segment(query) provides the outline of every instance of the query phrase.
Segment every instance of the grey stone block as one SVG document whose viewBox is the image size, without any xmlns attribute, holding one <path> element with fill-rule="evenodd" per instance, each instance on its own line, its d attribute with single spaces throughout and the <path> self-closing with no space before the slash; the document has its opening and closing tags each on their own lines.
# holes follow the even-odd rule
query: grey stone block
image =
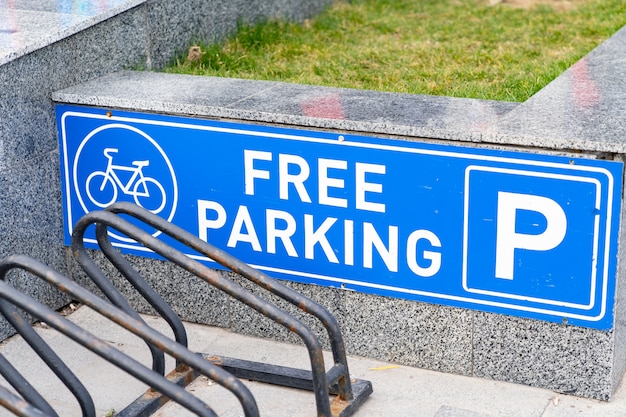
<svg viewBox="0 0 626 417">
<path fill-rule="evenodd" d="M 56 151 L 52 151 L 31 160 L 19 169 L 14 169 L 8 179 L 8 192 L 6 196 L 12 215 L 11 231 L 14 238 L 24 239 L 25 242 L 36 240 L 56 245 L 61 244 L 63 240 L 62 207 L 59 168 L 59 160 Z"/>
<path fill-rule="evenodd" d="M 230 323 L 230 317 L 228 299 L 223 293 L 199 278 L 192 275 L 171 263 L 160 260 L 141 258 L 127 255 L 126 258 L 147 283 L 162 297 L 183 320 L 197 323 L 222 327 L 228 327 Z M 89 250 L 90 256 L 105 275 L 124 296 L 133 308 L 142 313 L 155 314 L 156 312 L 130 282 L 121 276 L 115 268 L 100 251 Z M 81 285 L 103 297 L 102 293 L 93 282 L 85 273 L 75 259 L 71 259 L 73 278 Z"/>
<path fill-rule="evenodd" d="M 347 341 L 348 351 L 352 354 L 436 370 L 466 375 L 471 375 L 472 371 L 471 347 L 472 343 L 472 322 L 473 312 L 466 310 L 353 292 L 346 292 L 346 322 L 344 331 Z"/>
<path fill-rule="evenodd" d="M 250 307 L 234 299 L 230 299 L 231 312 L 232 318 L 231 329 L 242 334 L 273 339 L 302 345 L 303 341 L 298 335 L 257 312 Z M 277 297 L 245 279 L 230 273 L 227 276 L 239 283 L 250 292 L 268 301 L 297 319 L 310 329 L 319 339 L 325 349 L 330 349 L 328 333 L 320 321 L 312 315 L 303 313 L 298 307 Z M 343 300 L 343 291 L 337 289 L 285 281 L 278 281 L 286 286 L 309 298 L 331 312 L 338 321 L 340 328 L 344 328 L 343 319 L 345 315 Z"/>
<path fill-rule="evenodd" d="M 473 371 L 475 376 L 541 387 L 568 394 L 608 400 L 613 392 L 612 377 L 612 357 L 614 353 L 614 342 L 612 333 L 583 328 L 499 315 L 476 312 L 473 333 Z"/>
<path fill-rule="evenodd" d="M 145 66 L 148 58 L 149 37 L 148 32 L 149 23 L 146 10 L 141 7 L 132 9 L 115 17 L 92 26 L 64 41 L 64 57 L 73 60 L 73 71 L 75 72 L 76 82 L 83 82 L 118 70 Z"/>
<path fill-rule="evenodd" d="M 45 263 L 52 268 L 64 274 L 68 274 L 67 265 L 66 250 L 62 242 L 62 228 L 60 190 L 58 174 L 58 155 L 53 151 L 32 160 L 19 170 L 12 170 L 12 174 L 7 179 L 3 174 L 0 180 L 0 222 L 3 226 L 0 235 L 0 260 L 11 254 L 23 254 Z M 39 279 L 21 270 L 16 270 L 10 273 L 10 281 L 14 287 L 53 308 L 61 307 L 69 302 L 69 298 Z M 13 330 L 3 319 L 0 323 L 0 336 L 6 337 L 12 334 Z"/>
<path fill-rule="evenodd" d="M 108 0 L 105 7 L 101 4 L 90 2 L 86 3 L 82 3 L 77 8 L 75 3 L 71 1 L 45 0 L 12 0 L 10 8 L 14 10 L 29 11 L 35 11 L 66 14 L 71 15 L 86 16 L 103 18 L 108 13 L 113 13 L 117 11 L 122 10 L 126 7 L 129 8 L 146 0 Z"/>
<path fill-rule="evenodd" d="M 487 142 L 502 143 L 514 143 L 529 146 L 548 146 L 552 148 L 575 149 L 603 152 L 622 153 L 626 152 L 626 124 L 623 117 L 626 111 L 626 81 L 620 71 L 615 70 L 622 67 L 626 61 L 623 50 L 626 39 L 626 27 L 624 27 L 519 107 L 504 117 L 491 127 L 483 140 Z"/>
<path fill-rule="evenodd" d="M 499 117 L 517 107 L 516 103 L 391 93 L 279 83 L 275 83 L 273 87 L 236 103 L 237 109 L 246 113 L 245 117 L 257 120 L 297 125 L 367 132 L 442 139 L 454 139 L 458 141 L 479 141 L 483 131 Z M 267 103 L 272 103 L 269 109 Z"/>
<path fill-rule="evenodd" d="M 54 112 L 50 95 L 56 89 L 73 84 L 76 79 L 72 70 L 72 60 L 67 58 L 67 52 L 57 44 L 20 58 L 0 67 L 0 128 L 5 164 L 21 166 L 24 160 L 56 149 L 57 145 Z"/>
<path fill-rule="evenodd" d="M 66 39 L 85 29 L 119 14 L 147 1 L 145 0 L 116 0 L 108 2 L 105 7 L 100 3 L 90 2 L 82 4 L 79 9 L 70 1 L 44 1 L 20 0 L 7 5 L 2 5 L 4 13 L 9 15 L 10 19 L 5 19 L 8 25 L 0 36 L 0 65 L 22 57 Z"/>
<path fill-rule="evenodd" d="M 196 114 L 207 116 L 228 116 L 226 109 L 238 102 L 272 87 L 275 83 L 247 83 L 237 79 L 202 77 L 187 75 L 178 75 L 150 72 L 123 71 L 105 76 L 53 94 L 55 100 L 95 106 L 101 106 L 128 110 L 139 109 L 161 113 Z M 171 82 L 174 78 L 178 82 Z"/>
<path fill-rule="evenodd" d="M 101 106 L 109 106 L 125 109 L 141 108 L 148 111 L 192 114 L 200 116 L 219 117 L 262 122 L 387 134 L 445 139 L 454 138 L 460 141 L 479 141 L 483 130 L 498 118 L 517 107 L 516 103 L 412 95 L 322 87 L 274 82 L 124 71 L 54 93 L 54 100 Z"/>
</svg>

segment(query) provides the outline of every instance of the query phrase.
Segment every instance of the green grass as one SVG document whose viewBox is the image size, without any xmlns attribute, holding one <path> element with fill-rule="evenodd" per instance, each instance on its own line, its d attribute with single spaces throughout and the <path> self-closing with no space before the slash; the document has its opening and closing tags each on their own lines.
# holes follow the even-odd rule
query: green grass
<svg viewBox="0 0 626 417">
<path fill-rule="evenodd" d="M 514 7 L 505 2 L 490 6 L 483 0 L 353 0 L 349 2 L 338 1 L 323 14 L 303 23 L 272 21 L 253 26 L 241 25 L 237 35 L 220 44 L 200 44 L 203 54 L 199 61 L 191 62 L 182 55 L 166 70 L 170 72 L 281 81 L 319 85 L 409 93 L 515 101 L 523 102 L 626 23 L 626 0 L 570 0 L 571 8 L 553 8 L 548 5 L 540 5 L 525 9 Z"/>
</svg>

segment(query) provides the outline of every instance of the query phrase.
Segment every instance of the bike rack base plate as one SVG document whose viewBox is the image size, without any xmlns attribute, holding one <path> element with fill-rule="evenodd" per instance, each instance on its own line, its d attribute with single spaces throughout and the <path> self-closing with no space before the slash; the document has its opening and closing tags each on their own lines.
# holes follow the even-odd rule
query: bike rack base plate
<svg viewBox="0 0 626 417">
<path fill-rule="evenodd" d="M 238 378 L 285 387 L 313 391 L 312 373 L 306 370 L 239 359 L 213 355 L 203 354 L 205 359 L 221 367 Z M 336 396 L 331 403 L 332 417 L 348 417 L 354 414 L 367 398 L 372 394 L 373 390 L 371 382 L 366 380 L 352 379 L 353 399 L 349 401 L 342 401 Z M 123 410 L 116 414 L 116 417 L 148 417 L 152 415 L 168 402 L 168 398 L 157 392 L 149 390 Z M 183 365 L 179 367 L 167 375 L 167 379 L 181 386 L 187 386 L 198 377 L 197 373 Z M 329 392 L 332 396 L 337 394 L 337 387 L 334 385 L 329 387 Z"/>
</svg>

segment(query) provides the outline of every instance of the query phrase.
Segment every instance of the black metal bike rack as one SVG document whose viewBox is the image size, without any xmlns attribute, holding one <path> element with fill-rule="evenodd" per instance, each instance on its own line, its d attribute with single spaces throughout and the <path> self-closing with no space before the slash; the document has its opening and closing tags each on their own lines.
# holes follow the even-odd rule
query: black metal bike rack
<svg viewBox="0 0 626 417">
<path fill-rule="evenodd" d="M 16 308 L 23 310 L 61 332 L 152 387 L 149 391 L 116 415 L 120 417 L 148 417 L 170 398 L 198 415 L 215 416 L 214 411 L 182 388 L 202 374 L 231 391 L 238 399 L 246 416 L 258 416 L 258 409 L 254 398 L 239 378 L 313 391 L 318 417 L 346 417 L 353 414 L 373 391 L 369 381 L 350 378 L 343 339 L 337 321 L 331 313 L 319 304 L 182 229 L 138 206 L 128 203 L 116 203 L 104 211 L 91 212 L 81 218 L 74 227 L 72 238 L 72 252 L 79 265 L 110 302 L 99 297 L 39 262 L 23 256 L 12 256 L 0 262 L 0 280 L 11 268 L 20 268 L 42 279 L 143 339 L 149 347 L 152 357 L 152 369 L 145 368 L 111 347 L 101 348 L 97 338 L 46 307 L 28 298 L 4 282 L 0 282 L 0 311 L 70 390 L 80 404 L 84 416 L 92 417 L 93 402 L 80 382 L 36 333 Z M 169 261 L 248 306 L 298 335 L 308 350 L 311 369 L 299 369 L 225 357 L 194 354 L 187 349 L 187 335 L 182 321 L 163 298 L 113 246 L 109 238 L 109 228 L 122 233 Z M 328 334 L 334 363 L 326 370 L 319 338 L 301 320 L 171 246 L 127 220 L 128 217 L 181 243 L 190 249 L 215 261 L 320 321 Z M 147 325 L 109 278 L 90 256 L 84 244 L 85 230 L 95 224 L 98 246 L 111 264 L 137 291 L 171 327 L 175 340 L 167 338 Z M 14 375 L 12 385 L 30 405 L 23 405 L 33 409 L 16 415 L 57 415 L 36 391 L 15 388 L 28 383 L 16 372 L 2 371 L 4 367 L 0 355 L 0 373 Z M 168 375 L 164 375 L 164 352 L 176 359 L 176 369 Z M 12 410 L 18 408 L 14 397 L 8 402 L 0 390 L 0 404 Z"/>
<path fill-rule="evenodd" d="M 30 324 L 16 308 L 23 310 L 143 382 L 162 395 L 200 416 L 213 417 L 217 416 L 209 406 L 183 388 L 192 374 L 204 375 L 227 389 L 237 397 L 246 417 L 258 417 L 259 413 L 254 397 L 243 383 L 225 370 L 167 337 L 82 287 L 75 282 L 34 259 L 19 255 L 12 255 L 0 262 L 0 313 L 13 324 L 26 341 L 72 392 L 80 405 L 84 416 L 96 416 L 90 396 L 85 390 L 69 388 L 68 381 L 77 379 L 59 358 L 54 359 L 41 352 L 53 352 L 43 339 L 34 332 Z M 128 330 L 177 360 L 179 364 L 167 377 L 146 367 L 39 302 L 26 295 L 4 282 L 5 273 L 14 268 L 22 269 L 47 282 L 112 321 Z M 31 407 L 47 416 L 58 416 L 49 404 L 23 378 L 12 366 L 1 366 L 0 372 Z M 149 415 L 145 410 L 135 416 Z M 13 407 L 20 404 L 12 400 Z"/>
</svg>

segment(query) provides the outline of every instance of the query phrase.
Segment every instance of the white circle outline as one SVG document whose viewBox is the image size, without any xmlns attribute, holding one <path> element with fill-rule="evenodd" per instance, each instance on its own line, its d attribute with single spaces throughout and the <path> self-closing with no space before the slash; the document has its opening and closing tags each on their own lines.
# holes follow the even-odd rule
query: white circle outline
<svg viewBox="0 0 626 417">
<path fill-rule="evenodd" d="M 176 211 L 178 196 L 178 188 L 176 176 L 171 163 L 169 159 L 163 150 L 156 141 L 144 132 L 132 126 L 119 123 L 112 123 L 98 127 L 89 133 L 81 142 L 74 155 L 74 160 L 72 173 L 74 186 L 78 200 L 85 214 L 89 212 L 82 198 L 78 183 L 77 174 L 78 164 L 82 150 L 88 141 L 95 135 L 106 129 L 117 128 L 126 129 L 138 134 L 151 143 L 160 153 L 169 169 L 173 184 L 173 190 L 172 209 L 169 216 L 166 220 L 171 223 Z M 134 239 L 121 236 L 109 231 L 108 234 L 118 240 L 131 243 L 137 243 Z M 162 232 L 158 231 L 152 234 L 153 238 L 159 236 Z"/>
</svg>

